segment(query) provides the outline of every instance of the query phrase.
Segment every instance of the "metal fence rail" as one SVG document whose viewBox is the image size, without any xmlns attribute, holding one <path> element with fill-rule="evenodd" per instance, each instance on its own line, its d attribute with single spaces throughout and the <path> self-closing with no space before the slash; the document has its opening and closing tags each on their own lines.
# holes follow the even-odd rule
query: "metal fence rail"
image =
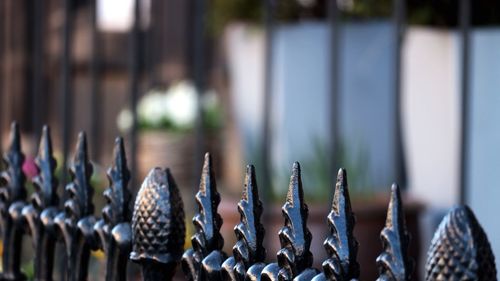
<svg viewBox="0 0 500 281">
<path fill-rule="evenodd" d="M 358 280 L 361 269 L 357 261 L 358 243 L 353 235 L 356 220 L 350 205 L 346 170 L 342 169 L 338 172 L 331 209 L 327 219 L 330 232 L 323 244 L 328 256 L 321 269 L 313 268 L 313 254 L 310 250 L 312 236 L 307 226 L 308 208 L 305 202 L 299 162 L 294 163 L 287 196 L 282 209 L 284 224 L 278 233 L 281 246 L 275 262 L 266 262 L 263 243 L 265 232 L 260 219 L 263 211 L 253 165 L 247 167 L 242 197 L 237 207 L 242 219 L 234 228 L 237 239 L 232 256 L 222 251 L 224 240 L 220 232 L 222 219 L 217 210 L 220 200 L 216 185 L 211 156 L 207 153 L 204 161 L 199 190 L 195 197 L 199 208 L 193 220 L 196 232 L 191 238 L 192 247 L 184 252 L 185 229 L 183 203 L 174 179 L 168 169 L 154 168 L 145 179 L 137 195 L 133 211 L 129 206 L 132 196 L 128 188 L 130 177 L 122 138 L 116 138 L 113 163 L 107 172 L 110 185 L 103 194 L 107 201 L 100 219 L 94 216 L 93 189 L 90 183 L 93 168 L 89 160 L 85 133 L 79 134 L 76 150 L 69 172 L 72 180 L 64 187 L 68 199 L 60 205 L 57 194 L 58 181 L 55 175 L 56 162 L 53 155 L 49 128 L 44 126 L 36 162 L 40 173 L 32 180 L 35 190 L 27 202 L 26 179 L 22 167 L 24 161 L 18 124 L 12 123 L 10 147 L 5 154 L 6 169 L 0 175 L 0 223 L 3 242 L 3 269 L 0 280 L 24 280 L 26 276 L 19 270 L 23 235 L 31 236 L 35 263 L 35 280 L 52 280 L 56 243 L 64 245 L 66 265 L 62 272 L 63 280 L 86 280 L 91 250 L 102 249 L 106 255 L 106 280 L 127 280 L 126 271 L 128 259 L 141 264 L 144 280 L 172 280 L 179 262 L 187 280 Z M 445 218 L 437 230 L 428 254 L 425 280 L 496 280 L 496 270 L 493 255 L 486 235 L 468 207 L 455 207 Z M 413 262 L 407 251 L 411 239 L 406 229 L 403 206 L 399 187 L 393 184 L 385 226 L 381 233 L 383 251 L 376 260 L 379 270 L 379 280 L 411 280 Z"/>
</svg>

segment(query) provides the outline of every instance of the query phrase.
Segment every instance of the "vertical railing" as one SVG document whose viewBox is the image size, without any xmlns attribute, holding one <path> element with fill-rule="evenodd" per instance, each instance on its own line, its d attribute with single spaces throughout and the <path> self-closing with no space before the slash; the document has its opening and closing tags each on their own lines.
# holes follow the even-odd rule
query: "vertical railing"
<svg viewBox="0 0 500 281">
<path fill-rule="evenodd" d="M 461 49 L 460 91 L 461 95 L 461 106 L 460 123 L 461 127 L 460 140 L 460 185 L 459 200 L 461 204 L 465 204 L 467 201 L 467 188 L 469 161 L 468 162 L 469 144 L 469 103 L 470 103 L 469 90 L 470 83 L 469 82 L 470 77 L 469 72 L 470 62 L 470 30 L 471 4 L 470 0 L 459 0 L 459 20 L 461 39 L 462 44 Z"/>
<path fill-rule="evenodd" d="M 100 41 L 98 29 L 97 14 L 97 0 L 90 0 L 89 11 L 90 17 L 89 17 L 91 33 L 91 39 L 90 76 L 90 104 L 91 112 L 90 116 L 91 122 L 91 139 L 92 155 L 94 159 L 98 159 L 98 157 L 101 153 L 100 145 L 99 145 L 101 134 L 100 135 L 101 123 L 101 108 L 102 110 L 100 94 L 100 51 L 99 45 Z"/>
<path fill-rule="evenodd" d="M 395 53 L 394 66 L 393 105 L 392 105 L 394 113 L 393 119 L 394 121 L 394 130 L 393 128 L 394 135 L 393 139 L 394 143 L 394 156 L 395 178 L 396 182 L 400 183 L 404 188 L 406 185 L 406 172 L 403 142 L 401 100 L 403 87 L 402 86 L 403 69 L 402 65 L 403 53 L 403 45 L 405 38 L 405 34 L 406 28 L 405 24 L 406 18 L 406 0 L 393 0 L 393 9 L 392 13 L 394 33 L 394 48 L 395 46 L 394 55 Z"/>
<path fill-rule="evenodd" d="M 72 84 L 71 54 L 72 26 L 72 10 L 73 0 L 63 0 L 63 5 L 62 9 L 63 13 L 63 22 L 61 30 L 62 52 L 60 74 L 60 107 L 62 127 L 62 151 L 63 159 L 61 165 L 63 169 L 62 183 L 66 183 L 67 178 L 66 168 L 68 159 L 69 151 L 70 135 L 72 130 L 73 112 L 73 98 L 71 86 Z"/>
<path fill-rule="evenodd" d="M 41 103 L 45 103 L 45 96 L 44 69 L 44 39 L 43 35 L 44 33 L 44 11 L 45 13 L 44 1 L 33 1 L 33 7 L 34 13 L 32 22 L 33 36 L 33 48 L 32 52 L 33 66 L 33 72 L 31 90 L 32 94 L 31 107 L 31 128 L 34 134 L 34 144 L 38 141 L 40 134 L 38 130 L 43 122 L 45 115 L 41 112 L 44 107 Z"/>
<path fill-rule="evenodd" d="M 263 111 L 261 139 L 260 146 L 263 185 L 271 188 L 271 155 L 272 155 L 271 148 L 271 122 L 273 99 L 272 100 L 273 74 L 273 40 L 274 28 L 275 0 L 262 0 L 264 4 L 264 9 L 265 39 L 264 72 L 263 71 L 264 84 L 262 104 Z M 270 192 L 270 188 L 267 188 L 263 195 L 264 203 L 271 196 Z"/>
<path fill-rule="evenodd" d="M 201 167 L 198 160 L 202 156 L 204 149 L 204 139 L 203 116 L 201 104 L 201 98 L 205 89 L 205 51 L 205 39 L 206 20 L 207 18 L 206 12 L 207 0 L 193 0 L 194 8 L 193 49 L 193 59 L 192 64 L 194 82 L 197 94 L 197 111 L 195 123 L 195 150 L 192 157 L 194 157 L 193 176 L 197 174 Z"/>
<path fill-rule="evenodd" d="M 132 124 L 130 132 L 130 140 L 131 170 L 136 172 L 137 168 L 137 139 L 138 121 L 136 105 L 138 100 L 139 92 L 139 82 L 140 60 L 140 44 L 139 40 L 140 32 L 140 0 L 134 0 L 133 9 L 133 24 L 129 36 L 128 70 L 129 74 L 129 105 L 133 116 L 132 120 Z M 132 174 L 131 185 L 135 187 L 137 179 L 134 172 Z"/>
<path fill-rule="evenodd" d="M 330 69 L 331 73 L 330 78 L 330 85 L 329 116 L 329 147 L 330 171 L 332 176 L 330 180 L 331 184 L 335 184 L 335 171 L 338 167 L 339 163 L 338 162 L 340 150 L 340 139 L 341 109 L 339 102 L 340 84 L 339 68 L 340 66 L 340 18 L 339 20 L 340 12 L 338 9 L 337 2 L 338 1 L 328 1 L 329 5 L 329 19 L 331 52 L 331 56 Z"/>
</svg>

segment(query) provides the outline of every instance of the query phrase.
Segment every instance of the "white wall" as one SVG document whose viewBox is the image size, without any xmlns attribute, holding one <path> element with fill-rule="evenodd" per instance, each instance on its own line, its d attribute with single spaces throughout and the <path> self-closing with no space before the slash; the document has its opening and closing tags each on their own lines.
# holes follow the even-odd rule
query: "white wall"
<svg viewBox="0 0 500 281">
<path fill-rule="evenodd" d="M 470 113 L 469 146 L 469 174 L 467 186 L 468 202 L 488 236 L 496 258 L 497 267 L 500 261 L 500 225 L 498 215 L 500 211 L 499 201 L 500 197 L 500 67 L 500 28 L 494 29 L 478 29 L 473 32 L 471 38 L 471 86 L 470 90 L 471 102 L 469 106 Z"/>
<path fill-rule="evenodd" d="M 402 100 L 404 140 L 407 162 L 409 190 L 413 195 L 432 207 L 450 207 L 458 202 L 459 195 L 460 125 L 460 98 L 458 72 L 460 67 L 458 57 L 459 47 L 456 34 L 452 32 L 410 27 L 408 31 L 403 54 L 403 95 Z"/>
</svg>

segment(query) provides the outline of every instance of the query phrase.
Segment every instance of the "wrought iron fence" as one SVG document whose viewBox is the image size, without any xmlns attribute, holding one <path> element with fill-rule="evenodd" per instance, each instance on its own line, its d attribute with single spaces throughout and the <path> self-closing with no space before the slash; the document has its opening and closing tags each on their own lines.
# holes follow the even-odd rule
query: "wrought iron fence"
<svg viewBox="0 0 500 281">
<path fill-rule="evenodd" d="M 13 123 L 11 128 L 10 147 L 5 155 L 6 168 L 0 175 L 0 218 L 3 247 L 1 280 L 24 280 L 26 276 L 19 270 L 23 235 L 31 236 L 34 256 L 35 280 L 52 280 L 56 244 L 63 244 L 66 264 L 62 273 L 62 280 L 86 280 L 91 250 L 102 249 L 106 255 L 106 280 L 125 280 L 128 259 L 141 264 L 143 280 L 172 280 L 179 262 L 187 280 L 358 280 L 361 269 L 357 261 L 358 243 L 353 235 L 355 217 L 350 204 L 346 170 L 339 169 L 331 209 L 327 217 L 329 233 L 323 244 L 328 256 L 320 269 L 313 268 L 313 254 L 310 250 L 312 236 L 307 226 L 308 208 L 305 202 L 299 162 L 294 163 L 287 196 L 282 209 L 284 224 L 278 233 L 281 246 L 275 262 L 267 262 L 263 244 L 265 232 L 261 219 L 263 208 L 259 195 L 254 166 L 247 166 L 242 197 L 237 207 L 242 219 L 234 228 L 237 241 L 233 248 L 232 256 L 222 251 L 224 240 L 220 232 L 222 219 L 217 210 L 220 200 L 216 185 L 211 156 L 206 154 L 202 171 L 200 185 L 196 198 L 199 209 L 193 220 L 196 232 L 191 238 L 193 248 L 183 251 L 186 232 L 182 199 L 173 177 L 168 169 L 154 168 L 145 179 L 137 195 L 133 209 L 129 206 L 133 196 L 128 188 L 130 177 L 122 138 L 116 138 L 113 163 L 107 172 L 109 184 L 103 195 L 107 201 L 100 219 L 94 216 L 93 191 L 90 181 L 93 167 L 89 160 L 85 133 L 80 133 L 69 173 L 72 179 L 65 187 L 66 201 L 60 204 L 57 194 L 58 181 L 55 175 L 56 162 L 53 156 L 49 127 L 44 127 L 36 163 L 39 171 L 32 181 L 35 191 L 27 201 L 26 180 L 22 167 L 24 161 L 18 124 Z M 437 230 L 428 253 L 425 280 L 496 280 L 496 270 L 493 256 L 487 237 L 470 209 L 464 205 L 451 210 Z M 376 260 L 379 270 L 379 280 L 410 280 L 414 269 L 412 258 L 408 255 L 409 235 L 406 229 L 404 211 L 399 187 L 393 184 L 385 226 L 381 233 L 383 251 Z"/>
</svg>

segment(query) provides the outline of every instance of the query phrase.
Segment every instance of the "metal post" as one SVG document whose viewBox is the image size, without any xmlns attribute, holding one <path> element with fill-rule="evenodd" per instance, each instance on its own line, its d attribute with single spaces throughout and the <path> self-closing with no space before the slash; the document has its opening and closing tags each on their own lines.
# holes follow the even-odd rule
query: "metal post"
<svg viewBox="0 0 500 281">
<path fill-rule="evenodd" d="M 195 125 L 195 145 L 193 178 L 197 177 L 201 168 L 201 161 L 204 150 L 203 135 L 204 137 L 203 126 L 203 120 L 201 104 L 201 96 L 205 88 L 204 72 L 205 66 L 204 62 L 205 58 L 204 54 L 205 46 L 205 15 L 206 5 L 205 0 L 195 0 L 194 3 L 194 37 L 193 41 L 194 45 L 193 62 L 193 70 L 194 82 L 198 97 L 198 110 Z"/>
<path fill-rule="evenodd" d="M 4 102 L 5 85 L 4 85 L 6 69 L 5 62 L 0 67 L 0 74 L 1 72 L 0 79 L 0 155 L 3 156 L 3 135 L 4 129 L 3 124 L 5 101 Z M 5 58 L 6 43 L 7 41 L 5 28 L 8 26 L 7 21 L 6 8 L 7 10 L 7 1 L 2 1 L 0 4 L 0 17 L 1 21 L 0 28 L 0 60 L 4 62 Z M 3 163 L 0 163 L 0 169 L 3 169 Z"/>
<path fill-rule="evenodd" d="M 468 176 L 468 154 L 469 150 L 468 146 L 469 142 L 468 143 L 469 116 L 469 111 L 468 107 L 469 101 L 469 64 L 470 42 L 470 0 L 460 0 L 459 15 L 459 19 L 462 43 L 461 60 L 462 60 L 461 77 L 461 97 L 462 101 L 461 106 L 461 150 L 460 175 L 460 188 L 459 199 L 461 204 L 465 204 L 467 200 L 467 189 L 466 191 Z"/>
<path fill-rule="evenodd" d="M 44 0 L 33 1 L 34 18 L 33 21 L 33 51 L 32 55 L 33 59 L 33 71 L 32 94 L 32 105 L 31 103 L 32 117 L 31 123 L 34 137 L 33 140 L 33 147 L 36 147 L 40 138 L 41 133 L 40 129 L 45 120 L 45 115 L 41 112 L 44 107 L 41 103 L 43 103 L 45 99 L 45 94 L 43 74 L 43 66 L 44 58 L 43 45 L 44 15 Z"/>
<path fill-rule="evenodd" d="M 91 55 L 90 70 L 91 92 L 91 109 L 92 113 L 90 117 L 91 119 L 91 143 L 93 159 L 99 159 L 100 153 L 101 152 L 99 143 L 100 139 L 100 125 L 101 103 L 100 94 L 100 78 L 99 80 L 100 68 L 99 43 L 99 36 L 97 28 L 97 0 L 90 0 L 90 5 L 91 38 Z"/>
<path fill-rule="evenodd" d="M 330 158 L 330 186 L 334 186 L 336 182 L 336 171 L 339 167 L 340 139 L 339 129 L 341 112 L 340 113 L 339 96 L 339 81 L 340 83 L 339 74 L 339 68 L 340 62 L 339 58 L 340 34 L 340 29 L 339 12 L 336 0 L 330 0 L 330 5 L 329 9 L 330 11 L 329 18 L 331 34 L 331 81 L 330 85 L 331 89 L 330 102 Z"/>
<path fill-rule="evenodd" d="M 133 114 L 133 121 L 130 136 L 131 167 L 132 175 L 131 184 L 132 188 L 136 188 L 137 176 L 137 123 L 137 111 L 136 107 L 138 98 L 139 84 L 139 63 L 140 47 L 139 42 L 140 8 L 140 4 L 139 0 L 134 0 L 133 25 L 129 39 L 129 68 L 130 90 L 129 97 L 131 110 Z"/>
<path fill-rule="evenodd" d="M 264 187 L 262 197 L 263 201 L 267 202 L 271 196 L 271 180 L 270 176 L 271 172 L 271 129 L 270 124 L 272 104 L 272 83 L 273 79 L 272 75 L 273 63 L 273 48 L 274 20 L 274 0 L 264 0 L 265 16 L 265 58 L 264 81 L 263 115 L 261 152 L 262 162 L 262 178 Z"/>
<path fill-rule="evenodd" d="M 62 137 L 63 135 L 63 154 L 62 169 L 63 173 L 62 178 L 62 184 L 66 183 L 67 179 L 67 162 L 69 150 L 70 136 L 72 128 L 73 100 L 71 88 L 71 66 L 70 62 L 71 48 L 71 33 L 72 27 L 71 18 L 72 0 L 63 0 L 63 18 L 64 16 L 62 32 L 61 34 L 62 48 L 60 91 L 61 102 L 60 104 L 61 116 L 63 124 Z"/>
<path fill-rule="evenodd" d="M 393 0 L 393 16 L 395 48 L 394 73 L 394 96 L 393 100 L 394 116 L 393 118 L 394 122 L 394 155 L 395 181 L 404 188 L 406 185 L 406 168 L 404 158 L 404 153 L 402 140 L 401 107 L 402 75 L 402 45 L 404 40 L 405 32 L 406 4 L 404 0 Z"/>
</svg>

